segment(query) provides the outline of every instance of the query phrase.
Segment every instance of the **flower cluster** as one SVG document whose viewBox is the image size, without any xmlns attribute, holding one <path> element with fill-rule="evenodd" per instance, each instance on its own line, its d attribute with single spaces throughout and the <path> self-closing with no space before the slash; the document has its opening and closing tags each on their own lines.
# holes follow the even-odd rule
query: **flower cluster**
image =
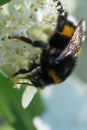
<svg viewBox="0 0 87 130">
<path fill-rule="evenodd" d="M 17 72 L 20 68 L 24 68 L 27 69 L 35 59 L 36 55 L 40 55 L 41 51 L 40 49 L 36 49 L 29 45 L 19 40 L 15 39 L 10 39 L 7 37 L 15 35 L 20 36 L 20 35 L 28 37 L 34 40 L 36 39 L 40 40 L 45 41 L 47 42 L 49 38 L 55 30 L 56 25 L 57 23 L 58 13 L 56 7 L 56 1 L 50 0 L 12 0 L 7 4 L 0 7 L 0 72 L 4 75 L 8 77 L 12 75 L 13 73 Z M 36 89 L 32 90 L 31 88 L 27 89 L 27 90 L 23 97 L 23 105 L 25 108 L 30 101 L 28 101 L 24 103 L 26 95 L 30 95 L 26 93 L 28 93 L 29 90 L 34 96 L 34 91 L 36 94 Z M 26 82 L 17 78 L 15 79 L 14 80 L 16 88 L 21 86 L 17 83 L 20 81 L 21 82 Z M 32 100 L 30 99 L 32 98 L 28 97 L 29 100 Z M 29 79 L 27 82 L 30 82 Z"/>
<path fill-rule="evenodd" d="M 45 0 L 39 1 L 41 0 L 23 0 L 25 1 L 19 0 L 13 0 L 7 4 L 0 7 L 0 68 L 3 70 L 4 67 L 4 73 L 5 71 L 7 75 L 11 75 L 10 74 L 5 68 L 11 69 L 10 72 L 13 73 L 12 70 L 16 71 L 23 66 L 25 66 L 26 69 L 28 65 L 29 66 L 28 60 L 31 62 L 32 57 L 34 57 L 33 54 L 29 57 L 30 53 L 34 53 L 32 52 L 36 53 L 34 55 L 38 54 L 37 53 L 37 51 L 33 51 L 30 46 L 29 48 L 25 43 L 20 42 L 22 41 L 14 40 L 10 40 L 9 41 L 8 36 L 17 35 L 21 35 L 29 37 L 34 40 L 35 39 L 44 40 L 44 41 L 48 39 L 48 36 L 50 36 L 55 27 L 54 26 L 56 22 L 57 17 L 57 14 L 55 6 L 55 2 L 54 2 L 51 0 L 43 1 Z M 50 14 L 51 11 L 51 16 Z"/>
</svg>

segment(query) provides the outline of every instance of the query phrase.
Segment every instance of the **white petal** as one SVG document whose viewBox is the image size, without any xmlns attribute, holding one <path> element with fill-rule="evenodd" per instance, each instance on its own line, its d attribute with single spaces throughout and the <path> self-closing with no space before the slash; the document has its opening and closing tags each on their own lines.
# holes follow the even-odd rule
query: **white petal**
<svg viewBox="0 0 87 130">
<path fill-rule="evenodd" d="M 33 121 L 34 124 L 37 130 L 51 130 L 51 128 L 47 123 L 43 122 L 43 120 L 39 117 L 38 116 L 34 118 Z"/>
<path fill-rule="evenodd" d="M 30 103 L 32 99 L 37 91 L 37 88 L 36 88 L 32 86 L 27 86 L 22 96 L 22 104 L 23 108 L 27 108 L 27 107 Z"/>
</svg>

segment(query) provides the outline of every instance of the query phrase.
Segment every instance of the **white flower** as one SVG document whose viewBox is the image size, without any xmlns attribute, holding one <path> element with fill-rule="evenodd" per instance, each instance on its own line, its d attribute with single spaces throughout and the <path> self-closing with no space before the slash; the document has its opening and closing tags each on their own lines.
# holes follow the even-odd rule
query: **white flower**
<svg viewBox="0 0 87 130">
<path fill-rule="evenodd" d="M 51 130 L 50 124 L 49 126 L 48 124 L 43 122 L 41 119 L 42 118 L 36 117 L 35 117 L 33 121 L 34 124 L 37 129 L 38 130 Z"/>
<path fill-rule="evenodd" d="M 23 42 L 16 39 L 8 39 L 8 36 L 17 35 L 21 35 L 29 37 L 34 40 L 40 38 L 39 40 L 42 40 L 47 41 L 50 36 L 55 30 L 56 25 L 58 16 L 58 14 L 55 6 L 56 4 L 57 3 L 52 1 L 54 0 L 13 0 L 7 4 L 0 7 L 0 67 L 1 71 L 0 72 L 6 76 L 6 77 L 10 76 L 21 68 L 23 68 L 28 69 L 35 57 L 36 56 L 40 55 L 41 51 L 40 49 L 36 49 L 29 45 Z M 25 91 L 23 95 L 22 102 L 23 107 L 26 108 L 29 103 L 36 92 L 36 89 L 31 86 L 28 86 Z M 26 81 L 19 79 L 17 76 L 15 81 L 15 79 L 14 78 L 15 87 L 21 88 L 20 87 L 20 83 L 18 83 L 18 81 L 21 82 Z M 49 33 L 45 33 L 48 32 L 49 29 Z M 27 94 L 30 93 L 31 91 L 31 94 Z M 31 99 L 30 97 L 31 95 Z"/>
</svg>

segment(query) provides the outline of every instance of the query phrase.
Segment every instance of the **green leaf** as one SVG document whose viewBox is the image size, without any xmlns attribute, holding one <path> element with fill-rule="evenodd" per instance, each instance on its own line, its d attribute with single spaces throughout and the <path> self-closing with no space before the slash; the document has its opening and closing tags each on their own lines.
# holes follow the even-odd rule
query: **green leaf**
<svg viewBox="0 0 87 130">
<path fill-rule="evenodd" d="M 0 6 L 5 4 L 11 1 L 12 0 L 0 0 Z"/>
<path fill-rule="evenodd" d="M 0 130 L 15 130 L 13 128 L 8 126 L 9 125 L 4 125 L 6 126 L 2 126 L 1 125 Z"/>
<path fill-rule="evenodd" d="M 21 98 L 24 88 L 22 87 L 19 91 L 18 89 L 14 89 L 13 86 L 12 82 L 8 80 L 1 75 L 0 76 L 0 110 L 3 115 L 9 124 L 15 128 L 17 130 L 36 130 L 34 126 L 32 121 L 35 116 L 39 116 L 44 111 L 44 107 L 41 97 L 39 93 L 37 93 L 30 105 L 27 109 L 23 109 L 21 105 Z"/>
</svg>

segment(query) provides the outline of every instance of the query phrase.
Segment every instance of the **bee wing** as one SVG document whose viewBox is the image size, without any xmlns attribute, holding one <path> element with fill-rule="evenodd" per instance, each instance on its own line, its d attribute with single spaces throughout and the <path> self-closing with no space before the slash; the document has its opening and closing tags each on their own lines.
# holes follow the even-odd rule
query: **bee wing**
<svg viewBox="0 0 87 130">
<path fill-rule="evenodd" d="M 22 104 L 23 108 L 27 108 L 28 104 L 29 105 L 37 91 L 37 88 L 36 88 L 32 86 L 27 86 L 22 96 Z"/>
<path fill-rule="evenodd" d="M 85 32 L 84 26 L 85 22 L 86 21 L 81 20 L 77 26 L 72 37 L 71 38 L 68 45 L 67 46 L 60 55 L 56 58 L 56 62 L 58 63 L 67 56 L 70 55 L 74 56 L 72 57 L 77 56 L 78 52 L 81 47 L 82 43 L 85 38 L 84 36 Z"/>
</svg>

